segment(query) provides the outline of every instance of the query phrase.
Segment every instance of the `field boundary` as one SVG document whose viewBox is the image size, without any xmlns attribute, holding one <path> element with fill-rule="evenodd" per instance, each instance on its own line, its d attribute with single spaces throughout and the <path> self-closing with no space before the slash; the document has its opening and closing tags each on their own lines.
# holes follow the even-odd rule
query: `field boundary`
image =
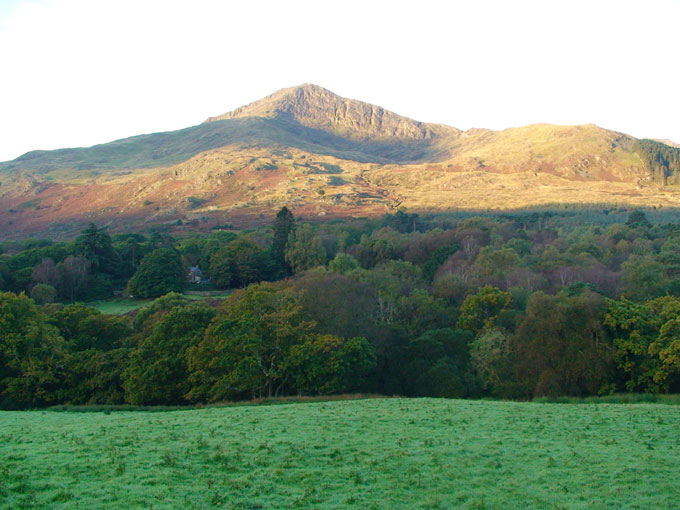
<svg viewBox="0 0 680 510">
<path fill-rule="evenodd" d="M 418 397 L 405 397 L 398 395 L 389 395 L 356 393 L 350 394 L 310 396 L 295 396 L 264 398 L 240 401 L 232 401 L 200 404 L 147 406 L 141 405 L 60 405 L 33 409 L 42 411 L 84 413 L 93 412 L 134 412 L 138 411 L 151 412 L 185 411 L 212 408 L 231 407 L 280 405 L 306 403 L 377 399 L 406 398 L 417 401 Z M 654 404 L 675 406 L 680 404 L 680 394 L 654 394 L 633 393 L 629 394 L 618 394 L 602 396 L 582 397 L 557 396 L 553 397 L 537 397 L 528 402 L 541 404 Z M 504 402 L 526 402 L 521 401 L 485 398 L 483 399 L 442 399 L 451 400 L 483 401 Z"/>
<path fill-rule="evenodd" d="M 389 396 L 377 394 L 366 394 L 358 393 L 356 394 L 326 395 L 318 396 L 296 396 L 264 398 L 240 401 L 232 401 L 203 404 L 169 405 L 148 406 L 140 405 L 60 405 L 43 408 L 37 408 L 33 410 L 57 412 L 73 412 L 77 413 L 98 412 L 108 413 L 113 412 L 132 412 L 139 411 L 152 412 L 185 411 L 211 408 L 278 405 L 355 400 L 403 398 L 398 396 Z"/>
</svg>

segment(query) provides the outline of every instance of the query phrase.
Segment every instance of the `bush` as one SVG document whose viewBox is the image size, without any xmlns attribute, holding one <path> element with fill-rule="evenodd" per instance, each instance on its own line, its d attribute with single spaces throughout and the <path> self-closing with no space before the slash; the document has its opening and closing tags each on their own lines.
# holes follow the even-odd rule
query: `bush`
<svg viewBox="0 0 680 510">
<path fill-rule="evenodd" d="M 33 287 L 31 291 L 30 296 L 33 300 L 40 304 L 44 304 L 53 302 L 56 296 L 56 289 L 52 286 L 47 284 L 39 283 Z"/>
</svg>

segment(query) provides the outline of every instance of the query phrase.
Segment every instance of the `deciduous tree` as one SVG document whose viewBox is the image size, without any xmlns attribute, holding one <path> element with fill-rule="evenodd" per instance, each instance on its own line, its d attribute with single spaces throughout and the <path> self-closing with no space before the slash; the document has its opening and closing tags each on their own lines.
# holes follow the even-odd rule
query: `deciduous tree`
<svg viewBox="0 0 680 510">
<path fill-rule="evenodd" d="M 85 258 L 81 256 L 69 256 L 63 261 L 56 265 L 57 285 L 57 289 L 61 297 L 72 302 L 81 297 L 87 290 L 87 286 L 90 279 L 90 262 Z"/>
<path fill-rule="evenodd" d="M 18 295 L 8 292 L 0 294 L 0 409 L 40 406 L 58 402 L 64 383 L 64 361 L 66 354 L 66 345 L 55 327 L 49 324 L 42 310 L 30 299 L 23 294 Z"/>
<path fill-rule="evenodd" d="M 195 347 L 190 348 L 187 355 L 193 388 L 190 393 L 191 398 L 213 401 L 247 397 L 278 396 L 290 381 L 291 374 L 286 368 L 291 346 L 306 342 L 313 329 L 313 323 L 305 321 L 302 315 L 298 297 L 291 289 L 272 284 L 262 283 L 234 293 L 228 298 L 222 311 L 208 329 L 203 340 Z"/>
<path fill-rule="evenodd" d="M 476 333 L 483 329 L 492 328 L 496 319 L 500 313 L 508 307 L 512 298 L 511 293 L 502 291 L 497 288 L 489 286 L 482 287 L 476 294 L 467 296 L 461 307 L 458 322 L 459 327 L 470 330 Z"/>
<path fill-rule="evenodd" d="M 568 297 L 563 294 L 552 296 L 537 291 L 530 297 L 525 315 L 509 342 L 514 362 L 515 378 L 524 389 L 525 395 L 594 395 L 611 376 L 612 360 L 611 349 L 603 327 L 604 303 L 601 296 L 588 292 L 575 297 Z"/>
<path fill-rule="evenodd" d="M 362 337 L 357 337 L 346 340 L 336 336 L 315 334 L 309 336 L 304 343 L 293 345 L 287 358 L 287 369 L 291 375 L 291 384 L 299 393 L 309 395 L 339 393 L 360 390 L 366 379 L 367 374 L 376 366 L 376 358 L 374 350 L 368 341 Z"/>
<path fill-rule="evenodd" d="M 131 353 L 129 366 L 123 374 L 124 380 L 125 400 L 133 404 L 147 404 L 176 403 L 184 401 L 191 387 L 188 380 L 188 369 L 185 357 L 187 349 L 196 345 L 201 341 L 205 329 L 216 314 L 214 309 L 199 305 L 190 305 L 185 307 L 178 307 L 172 310 L 154 325 L 150 335 L 142 340 L 138 347 Z"/>
<path fill-rule="evenodd" d="M 304 224 L 299 226 L 290 233 L 286 247 L 285 256 L 285 260 L 292 269 L 295 274 L 317 266 L 325 264 L 327 256 L 321 238 L 315 234 L 311 224 Z"/>
</svg>

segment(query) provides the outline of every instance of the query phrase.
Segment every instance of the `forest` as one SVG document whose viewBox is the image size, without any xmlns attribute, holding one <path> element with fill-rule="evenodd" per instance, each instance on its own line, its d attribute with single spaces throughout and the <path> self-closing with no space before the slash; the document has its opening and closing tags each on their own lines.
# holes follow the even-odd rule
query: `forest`
<svg viewBox="0 0 680 510">
<path fill-rule="evenodd" d="M 374 219 L 362 218 L 304 222 L 284 207 L 269 226 L 241 231 L 223 229 L 174 235 L 167 231 L 113 234 L 91 223 L 74 241 L 25 240 L 0 243 L 0 409 L 24 409 L 64 404 L 117 405 L 161 405 L 196 404 L 290 395 L 322 395 L 355 392 L 434 397 L 528 399 L 539 396 L 582 396 L 621 393 L 667 393 L 680 391 L 680 224 L 675 216 L 655 211 L 615 209 L 522 211 L 500 214 L 418 215 L 402 211 Z M 137 311 L 124 315 L 107 315 L 88 305 L 88 301 L 123 294 L 151 300 Z M 181 293 L 188 289 L 233 289 L 226 300 L 195 302 Z"/>
</svg>

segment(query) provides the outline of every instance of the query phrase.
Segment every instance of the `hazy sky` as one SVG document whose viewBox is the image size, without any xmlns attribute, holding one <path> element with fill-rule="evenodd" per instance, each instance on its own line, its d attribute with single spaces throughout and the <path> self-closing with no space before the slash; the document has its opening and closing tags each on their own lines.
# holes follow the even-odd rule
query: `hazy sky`
<svg viewBox="0 0 680 510">
<path fill-rule="evenodd" d="M 12 159 L 30 150 L 93 145 L 132 135 L 187 127 L 283 88 L 307 82 L 316 83 L 340 95 L 373 103 L 420 121 L 445 123 L 462 129 L 477 127 L 499 129 L 539 122 L 563 124 L 593 123 L 640 137 L 669 138 L 680 142 L 680 0 L 498 1 L 292 1 L 0 0 L 0 161 Z"/>
</svg>

